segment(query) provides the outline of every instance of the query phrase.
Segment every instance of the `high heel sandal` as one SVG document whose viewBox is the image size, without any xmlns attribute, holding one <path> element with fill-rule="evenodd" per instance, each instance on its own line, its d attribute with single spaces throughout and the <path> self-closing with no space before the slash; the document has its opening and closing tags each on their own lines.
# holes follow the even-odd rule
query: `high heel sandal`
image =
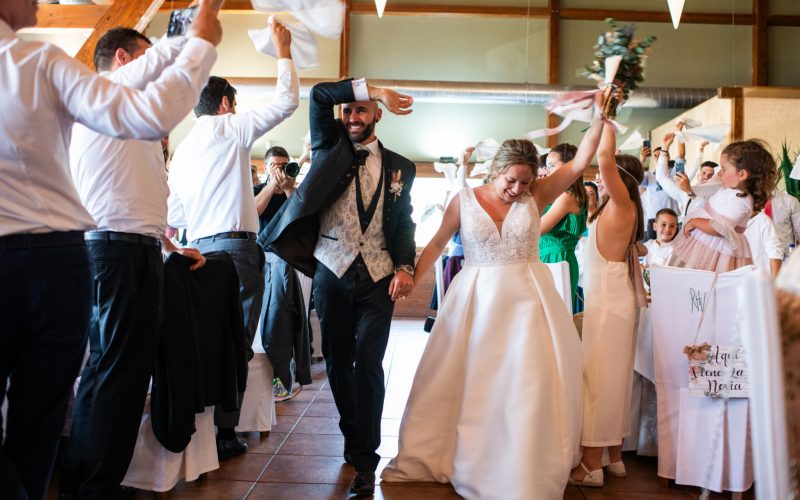
<svg viewBox="0 0 800 500">
<path fill-rule="evenodd" d="M 598 487 L 602 487 L 604 485 L 603 470 L 602 468 L 592 471 L 589 470 L 585 464 L 581 460 L 580 466 L 586 473 L 583 479 L 580 481 L 573 480 L 571 476 L 567 484 L 573 486 Z"/>
</svg>

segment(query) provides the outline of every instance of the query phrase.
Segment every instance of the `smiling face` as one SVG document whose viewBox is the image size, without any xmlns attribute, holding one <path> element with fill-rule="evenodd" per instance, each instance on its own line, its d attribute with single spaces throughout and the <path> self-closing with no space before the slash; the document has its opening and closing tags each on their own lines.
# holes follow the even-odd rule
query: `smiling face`
<svg viewBox="0 0 800 500">
<path fill-rule="evenodd" d="M 715 168 L 711 166 L 701 166 L 698 176 L 699 181 L 701 184 L 706 182 L 713 177 L 715 172 Z"/>
<path fill-rule="evenodd" d="M 663 243 L 671 241 L 676 236 L 678 222 L 676 217 L 668 213 L 661 213 L 653 223 L 653 228 L 657 235 L 657 243 Z"/>
<path fill-rule="evenodd" d="M 359 101 L 357 102 L 342 104 L 342 120 L 351 141 L 364 144 L 368 143 L 375 139 L 375 124 L 380 120 L 382 113 L 376 102 L 368 101 Z"/>
<path fill-rule="evenodd" d="M 739 188 L 749 176 L 749 172 L 743 169 L 741 170 L 737 169 L 736 165 L 729 159 L 727 155 L 723 155 L 721 158 L 720 163 L 721 168 L 718 174 L 724 187 L 734 189 Z"/>
<path fill-rule="evenodd" d="M 498 174 L 492 183 L 493 188 L 495 193 L 499 199 L 507 203 L 512 203 L 518 199 L 525 193 L 529 193 L 533 176 L 531 169 L 528 165 L 522 164 L 515 164 L 510 166 L 504 171 Z"/>
</svg>

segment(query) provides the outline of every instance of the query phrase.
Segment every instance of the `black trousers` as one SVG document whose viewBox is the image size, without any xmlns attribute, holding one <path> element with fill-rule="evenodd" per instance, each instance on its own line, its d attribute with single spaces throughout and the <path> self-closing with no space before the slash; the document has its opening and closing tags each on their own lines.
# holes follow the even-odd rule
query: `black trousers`
<svg viewBox="0 0 800 500">
<path fill-rule="evenodd" d="M 86 242 L 94 278 L 94 293 L 89 331 L 90 356 L 82 374 L 73 410 L 72 433 L 64 480 L 80 481 L 80 498 L 113 499 L 120 495 L 120 486 L 133 455 L 150 379 L 154 370 L 159 324 L 161 320 L 163 297 L 163 262 L 159 247 L 142 243 L 103 240 Z"/>
<path fill-rule="evenodd" d="M 82 232 L 6 236 L 0 238 L 0 402 L 8 395 L 8 409 L 6 422 L 0 421 L 0 498 L 41 500 L 45 496 L 54 463 L 58 441 L 64 425 L 69 397 L 85 351 L 86 329 L 90 317 L 91 276 Z"/>
<path fill-rule="evenodd" d="M 359 258 L 341 279 L 323 265 L 318 262 L 313 282 L 315 306 L 319 314 L 322 336 L 322 349 L 326 364 L 328 379 L 340 416 L 340 428 L 345 438 L 344 453 L 349 455 L 356 469 L 360 471 L 375 471 L 381 457 L 376 452 L 381 440 L 380 426 L 385 394 L 384 375 L 382 364 L 388 341 L 391 320 L 394 304 L 388 294 L 388 288 L 393 275 L 374 283 L 369 277 L 363 263 Z"/>
</svg>

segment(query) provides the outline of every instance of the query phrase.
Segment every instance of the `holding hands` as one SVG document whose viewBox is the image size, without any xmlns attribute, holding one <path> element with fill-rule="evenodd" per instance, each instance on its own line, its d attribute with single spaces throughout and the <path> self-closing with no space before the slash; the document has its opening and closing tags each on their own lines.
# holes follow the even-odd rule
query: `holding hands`
<svg viewBox="0 0 800 500">
<path fill-rule="evenodd" d="M 398 299 L 405 299 L 407 295 L 411 292 L 415 284 L 413 276 L 407 272 L 402 270 L 397 270 L 391 282 L 389 288 L 389 294 L 394 302 Z"/>
</svg>

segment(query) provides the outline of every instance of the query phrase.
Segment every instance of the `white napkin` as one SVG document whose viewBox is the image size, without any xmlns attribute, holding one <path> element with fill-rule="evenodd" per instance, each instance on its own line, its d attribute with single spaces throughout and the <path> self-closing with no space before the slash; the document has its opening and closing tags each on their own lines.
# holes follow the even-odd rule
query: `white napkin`
<svg viewBox="0 0 800 500">
<path fill-rule="evenodd" d="M 317 42 L 313 34 L 304 25 L 297 21 L 290 19 L 285 15 L 276 16 L 272 15 L 269 19 L 275 18 L 291 32 L 292 37 L 291 52 L 294 65 L 299 69 L 317 68 L 319 59 Z M 257 51 L 273 57 L 277 57 L 277 53 L 271 37 L 271 31 L 268 20 L 268 26 L 261 30 L 248 30 L 248 34 L 253 42 Z"/>
<path fill-rule="evenodd" d="M 475 147 L 476 162 L 484 162 L 493 158 L 499 148 L 500 144 L 493 138 L 488 138 L 479 142 Z M 475 175 L 473 169 L 473 176 Z"/>
<path fill-rule="evenodd" d="M 679 142 L 684 143 L 690 139 L 705 141 L 712 143 L 718 144 L 724 140 L 727 136 L 730 128 L 730 124 L 716 124 L 688 129 L 675 133 L 675 139 Z"/>
<path fill-rule="evenodd" d="M 623 151 L 631 150 L 635 150 L 639 151 L 643 146 L 643 138 L 638 130 L 634 130 L 618 148 Z"/>
<path fill-rule="evenodd" d="M 340 37 L 343 28 L 345 8 L 344 3 L 340 0 L 251 0 L 254 10 L 266 12 L 289 12 L 311 31 L 327 38 L 335 39 Z"/>
<path fill-rule="evenodd" d="M 680 117 L 674 121 L 676 125 L 681 122 L 684 124 L 684 128 L 687 129 L 701 127 L 702 123 L 700 121 L 690 118 L 686 118 Z"/>
<path fill-rule="evenodd" d="M 480 177 L 484 176 L 488 174 L 490 163 L 491 165 L 491 158 L 485 161 L 480 163 L 475 163 L 475 164 L 470 174 L 471 177 Z"/>
<path fill-rule="evenodd" d="M 800 180 L 800 155 L 798 155 L 795 162 L 792 170 L 789 177 L 796 180 Z"/>
</svg>

